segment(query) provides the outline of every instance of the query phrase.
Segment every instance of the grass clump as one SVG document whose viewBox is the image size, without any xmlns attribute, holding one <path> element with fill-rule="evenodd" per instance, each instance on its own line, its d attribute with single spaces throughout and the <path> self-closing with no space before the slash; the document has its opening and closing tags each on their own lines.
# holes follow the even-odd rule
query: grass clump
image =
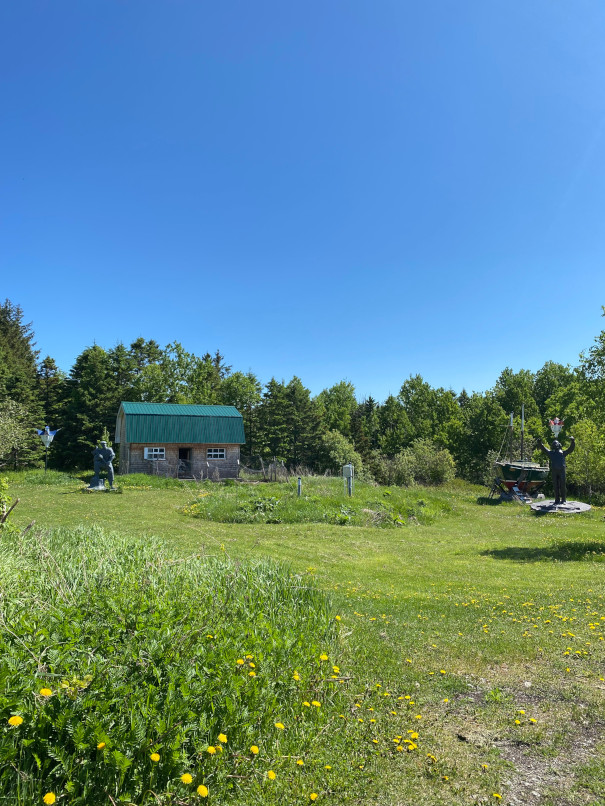
<svg viewBox="0 0 605 806">
<path fill-rule="evenodd" d="M 277 565 L 264 562 L 244 565 L 218 560 L 207 562 L 195 557 L 179 560 L 165 552 L 157 540 L 138 541 L 107 533 L 95 526 L 71 530 L 60 529 L 25 540 L 10 535 L 3 545 L 0 560 L 0 593 L 4 601 L 0 638 L 0 795 L 12 803 L 37 804 L 49 791 L 75 805 L 107 802 L 109 797 L 127 803 L 186 803 L 199 786 L 218 796 L 259 793 L 267 784 L 269 768 L 283 776 L 284 756 L 309 759 L 321 749 L 314 737 L 329 726 L 330 703 L 338 696 L 337 681 L 324 672 L 336 634 L 336 622 L 330 618 L 326 597 Z M 301 716 L 301 699 L 321 701 L 322 705 Z"/>
<path fill-rule="evenodd" d="M 367 483 L 356 483 L 354 496 L 348 497 L 344 492 L 342 480 L 322 477 L 307 477 L 304 481 L 304 494 L 298 497 L 295 483 L 240 484 L 222 485 L 206 482 L 199 485 L 195 498 L 182 508 L 183 514 L 205 520 L 227 523 L 266 523 L 270 524 L 321 523 L 335 525 L 398 527 L 413 524 L 428 524 L 454 510 L 447 492 L 424 489 L 381 488 Z"/>
</svg>

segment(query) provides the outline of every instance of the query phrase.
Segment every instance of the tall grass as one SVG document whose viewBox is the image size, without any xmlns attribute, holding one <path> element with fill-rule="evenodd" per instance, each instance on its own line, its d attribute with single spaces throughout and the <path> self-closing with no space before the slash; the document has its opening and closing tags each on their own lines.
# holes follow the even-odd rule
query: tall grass
<svg viewBox="0 0 605 806">
<path fill-rule="evenodd" d="M 71 804 L 107 803 L 110 796 L 123 802 L 187 803 L 190 792 L 202 785 L 222 796 L 244 788 L 251 792 L 266 785 L 268 765 L 279 770 L 281 756 L 306 754 L 319 726 L 325 728 L 328 708 L 314 708 L 309 720 L 301 721 L 300 702 L 302 691 L 326 704 L 337 696 L 336 682 L 324 674 L 321 653 L 330 654 L 336 635 L 325 596 L 279 566 L 265 562 L 244 566 L 226 561 L 178 560 L 165 552 L 157 540 L 141 542 L 106 533 L 96 526 L 71 530 L 60 529 L 25 540 L 8 536 L 0 555 L 1 630 L 0 637 L 0 795 L 15 804 L 38 804 L 45 793 L 59 793 Z M 263 749 L 261 763 L 250 750 L 252 745 Z M 8 722 L 15 715 L 23 721 L 16 726 Z"/>
</svg>

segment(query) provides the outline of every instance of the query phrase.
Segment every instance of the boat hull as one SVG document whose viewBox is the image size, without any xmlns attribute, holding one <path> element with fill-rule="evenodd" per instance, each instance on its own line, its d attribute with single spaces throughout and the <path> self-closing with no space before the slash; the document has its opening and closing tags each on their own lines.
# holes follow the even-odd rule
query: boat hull
<svg viewBox="0 0 605 806">
<path fill-rule="evenodd" d="M 548 467 L 542 466 L 537 463 L 525 461 L 500 461 L 495 463 L 495 470 L 499 480 L 503 484 L 511 491 L 515 486 L 521 491 L 527 494 L 534 494 L 544 485 L 549 471 Z"/>
</svg>

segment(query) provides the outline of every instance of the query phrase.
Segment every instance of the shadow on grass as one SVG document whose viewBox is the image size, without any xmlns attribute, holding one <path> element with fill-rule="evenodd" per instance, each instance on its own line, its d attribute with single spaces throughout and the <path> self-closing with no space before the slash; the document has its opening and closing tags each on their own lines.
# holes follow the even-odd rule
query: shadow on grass
<svg viewBox="0 0 605 806">
<path fill-rule="evenodd" d="M 479 496 L 476 500 L 479 505 L 483 505 L 494 506 L 499 505 L 503 503 L 503 499 L 498 496 L 491 497 L 485 496 Z"/>
<path fill-rule="evenodd" d="M 488 556 L 498 559 L 509 560 L 517 562 L 550 562 L 587 561 L 605 562 L 605 543 L 594 541 L 577 542 L 573 541 L 567 541 L 548 546 L 532 548 L 519 546 L 500 549 L 488 550 L 481 552 L 481 556 Z"/>
</svg>

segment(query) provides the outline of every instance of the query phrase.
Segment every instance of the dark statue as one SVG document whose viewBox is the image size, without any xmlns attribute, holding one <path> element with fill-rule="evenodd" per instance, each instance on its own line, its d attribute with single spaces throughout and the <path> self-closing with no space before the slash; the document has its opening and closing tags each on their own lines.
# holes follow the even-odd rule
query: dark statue
<svg viewBox="0 0 605 806">
<path fill-rule="evenodd" d="M 573 452 L 575 448 L 575 441 L 574 437 L 570 436 L 571 445 L 567 450 L 563 451 L 561 444 L 556 439 L 552 442 L 550 451 L 545 447 L 541 440 L 538 441 L 538 446 L 542 452 L 549 457 L 550 468 L 555 492 L 555 505 L 566 503 L 566 456 Z"/>
<path fill-rule="evenodd" d="M 88 489 L 105 489 L 104 481 L 100 477 L 100 473 L 106 469 L 110 489 L 113 489 L 114 477 L 114 471 L 112 462 L 115 457 L 115 454 L 112 448 L 108 447 L 106 441 L 101 441 L 101 447 L 97 447 L 93 452 L 94 468 L 94 475 Z"/>
</svg>

